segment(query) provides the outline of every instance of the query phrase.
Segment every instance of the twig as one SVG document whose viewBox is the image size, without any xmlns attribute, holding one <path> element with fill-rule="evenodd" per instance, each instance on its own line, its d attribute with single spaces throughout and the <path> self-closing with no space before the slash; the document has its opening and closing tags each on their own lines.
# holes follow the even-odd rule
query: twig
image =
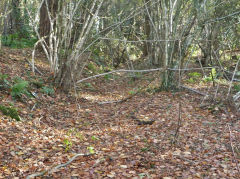
<svg viewBox="0 0 240 179">
<path fill-rule="evenodd" d="M 181 118 L 182 120 L 181 115 L 181 101 L 179 101 L 179 105 L 178 116 L 178 121 L 177 128 L 175 133 L 174 138 L 172 143 L 174 144 L 176 141 L 178 137 L 179 132 L 181 125 Z"/>
<path fill-rule="evenodd" d="M 206 95 L 204 96 L 200 104 L 200 106 L 203 105 L 204 101 L 210 99 L 209 90 L 210 92 L 210 87 L 208 86 Z"/>
<path fill-rule="evenodd" d="M 36 107 L 36 103 L 35 103 L 32 108 L 31 111 L 32 112 L 35 108 Z"/>
<path fill-rule="evenodd" d="M 36 177 L 45 175 L 46 173 L 51 174 L 53 173 L 58 169 L 62 167 L 64 167 L 68 165 L 76 159 L 77 157 L 82 156 L 89 156 L 94 154 L 85 154 L 79 153 L 81 154 L 77 154 L 70 159 L 69 160 L 69 161 L 63 164 L 60 164 L 53 168 L 48 170 L 44 170 L 44 171 L 32 174 L 27 176 L 26 179 L 30 179 Z"/>
<path fill-rule="evenodd" d="M 228 76 L 226 75 L 226 71 L 222 65 L 220 60 L 215 50 L 212 51 L 213 51 L 216 58 L 215 59 L 217 60 L 217 62 L 219 64 L 221 72 L 222 72 L 224 77 L 229 81 L 229 79 Z M 226 77 L 225 76 L 226 76 Z"/>
<path fill-rule="evenodd" d="M 116 101 L 108 101 L 98 102 L 98 104 L 108 104 L 119 103 L 123 100 L 118 100 Z"/>
<path fill-rule="evenodd" d="M 234 161 L 236 164 L 236 166 L 238 171 L 239 177 L 240 175 L 240 168 L 239 168 L 237 159 L 236 154 L 234 150 L 232 138 L 232 132 L 230 128 L 229 124 L 226 125 L 228 125 L 229 133 L 230 142 L 233 155 Z"/>
<path fill-rule="evenodd" d="M 30 179 L 35 177 L 42 176 L 47 173 L 47 171 L 43 171 L 41 172 L 35 173 L 27 176 L 26 179 Z"/>
<path fill-rule="evenodd" d="M 217 97 L 218 92 L 220 84 L 218 82 L 217 84 L 217 88 L 215 92 L 214 99 Z"/>
</svg>

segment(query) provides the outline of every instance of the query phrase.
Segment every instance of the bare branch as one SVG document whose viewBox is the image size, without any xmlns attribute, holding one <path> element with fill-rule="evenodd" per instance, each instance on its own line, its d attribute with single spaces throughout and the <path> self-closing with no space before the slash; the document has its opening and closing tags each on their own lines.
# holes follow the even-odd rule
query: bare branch
<svg viewBox="0 0 240 179">
<path fill-rule="evenodd" d="M 53 173 L 58 169 L 62 167 L 64 167 L 68 165 L 76 159 L 77 157 L 82 156 L 89 156 L 94 154 L 84 154 L 80 153 L 78 154 L 77 154 L 70 159 L 69 160 L 69 161 L 63 164 L 58 165 L 55 167 L 51 169 L 36 173 L 32 174 L 27 176 L 26 179 L 30 179 L 36 177 L 45 175 L 46 173 L 51 174 Z"/>
<path fill-rule="evenodd" d="M 184 88 L 191 91 L 201 95 L 203 96 L 207 96 L 207 94 L 201 92 L 196 90 L 197 89 L 193 89 L 182 85 L 180 87 Z"/>
<path fill-rule="evenodd" d="M 233 73 L 233 74 L 229 87 L 227 97 L 229 97 L 231 90 L 234 79 L 235 76 L 238 69 L 239 64 L 240 60 L 240 58 L 239 58 L 235 67 L 235 69 Z"/>
<path fill-rule="evenodd" d="M 90 79 L 99 77 L 104 76 L 108 74 L 119 73 L 136 73 L 153 72 L 158 71 L 162 72 L 166 70 L 173 71 L 184 71 L 199 70 L 203 68 L 192 68 L 178 69 L 166 68 L 168 69 L 164 68 L 157 68 L 155 69 L 139 70 L 127 70 L 125 69 L 115 70 L 108 72 L 92 76 L 82 79 L 76 82 L 76 83 L 80 83 L 82 82 Z M 208 69 L 217 68 L 219 67 L 206 67 L 203 69 Z"/>
</svg>

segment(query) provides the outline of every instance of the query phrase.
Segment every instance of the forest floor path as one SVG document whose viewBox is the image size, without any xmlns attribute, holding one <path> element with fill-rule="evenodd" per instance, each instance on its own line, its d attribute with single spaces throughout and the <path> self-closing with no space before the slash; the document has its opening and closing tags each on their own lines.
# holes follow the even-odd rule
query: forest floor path
<svg viewBox="0 0 240 179">
<path fill-rule="evenodd" d="M 51 96 L 42 93 L 39 89 L 35 91 L 38 95 L 38 99 L 25 97 L 22 102 L 12 99 L 8 90 L 0 90 L 0 104 L 5 105 L 11 103 L 18 109 L 22 120 L 18 122 L 0 113 L 0 178 L 24 178 L 31 174 L 44 171 L 50 171 L 38 178 L 163 178 L 167 179 L 182 178 L 238 178 L 240 163 L 240 121 L 230 109 L 219 106 L 212 108 L 199 108 L 202 99 L 199 95 L 185 91 L 177 92 L 163 92 L 153 93 L 144 91 L 121 103 L 114 103 L 113 101 L 124 99 L 133 94 L 133 90 L 139 85 L 139 81 L 119 80 L 109 80 L 95 79 L 80 91 L 67 95 L 57 91 Z M 0 56 L 0 73 L 7 74 L 12 78 L 17 75 L 27 80 L 32 71 L 25 58 L 30 58 L 30 53 L 17 50 L 6 49 Z M 67 162 L 78 153 L 85 155 L 78 157 L 67 165 L 54 170 L 50 170 Z M 37 67 L 48 76 L 47 69 L 42 61 L 37 62 Z M 141 121 L 153 121 L 147 123 Z"/>
</svg>

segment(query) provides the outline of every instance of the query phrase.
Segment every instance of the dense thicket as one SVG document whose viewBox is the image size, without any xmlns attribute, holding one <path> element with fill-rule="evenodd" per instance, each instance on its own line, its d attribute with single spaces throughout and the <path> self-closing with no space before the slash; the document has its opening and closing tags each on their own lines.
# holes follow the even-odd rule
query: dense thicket
<svg viewBox="0 0 240 179">
<path fill-rule="evenodd" d="M 103 68 L 108 67 L 108 69 L 118 68 L 123 64 L 132 70 L 141 68 L 142 69 L 153 67 L 163 68 L 162 79 L 160 86 L 164 89 L 174 88 L 178 84 L 176 79 L 180 79 L 182 74 L 173 69 L 187 68 L 190 61 L 196 60 L 200 67 L 209 66 L 218 66 L 221 72 L 226 73 L 232 66 L 237 71 L 238 60 L 240 59 L 239 52 L 240 22 L 240 2 L 236 0 L 227 1 L 223 0 L 212 0 L 206 1 L 192 0 L 188 1 L 182 0 L 116 0 L 112 1 L 94 0 L 82 0 L 78 1 L 74 0 L 65 1 L 47 0 L 30 1 L 16 0 L 2 0 L 0 6 L 1 13 L 0 18 L 0 28 L 1 42 L 5 45 L 11 46 L 14 42 L 29 39 L 23 47 L 37 42 L 45 54 L 54 75 L 56 85 L 67 91 L 81 78 L 83 69 L 88 63 L 90 59 L 94 59 L 96 63 Z M 179 78 L 175 78 L 178 73 Z"/>
</svg>

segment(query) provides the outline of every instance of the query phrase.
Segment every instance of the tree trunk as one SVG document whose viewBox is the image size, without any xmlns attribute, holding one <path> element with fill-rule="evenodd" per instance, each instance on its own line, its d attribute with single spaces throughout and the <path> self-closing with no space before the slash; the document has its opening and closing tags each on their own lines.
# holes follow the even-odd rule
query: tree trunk
<svg viewBox="0 0 240 179">
<path fill-rule="evenodd" d="M 49 41 L 50 29 L 51 28 L 49 16 L 48 11 L 49 10 L 51 18 L 53 19 L 57 16 L 56 15 L 58 7 L 58 3 L 57 0 L 45 0 L 40 10 L 40 14 L 39 31 L 40 37 L 44 37 L 47 44 L 48 45 L 49 45 Z"/>
<path fill-rule="evenodd" d="M 71 65 L 66 63 L 64 63 L 60 68 L 54 81 L 59 88 L 63 90 L 61 91 L 68 93 L 66 92 L 70 92 L 68 91 L 73 87 L 74 81 L 73 76 L 75 75 L 72 75 Z"/>
<path fill-rule="evenodd" d="M 0 3 L 0 51 L 2 47 L 2 37 L 4 30 L 4 24 L 5 16 L 7 12 L 8 8 L 8 2 L 2 1 Z"/>
<path fill-rule="evenodd" d="M 20 36 L 21 36 L 21 32 L 22 22 L 20 10 L 20 0 L 12 0 L 12 6 L 11 21 L 11 29 L 12 33 L 16 33 L 20 32 Z"/>
<path fill-rule="evenodd" d="M 20 37 L 21 36 L 22 24 L 22 22 L 20 10 L 20 0 L 11 0 L 13 1 L 9 2 L 11 9 L 11 13 L 7 15 L 7 18 L 5 18 L 4 23 L 4 35 L 19 33 Z"/>
<path fill-rule="evenodd" d="M 144 27 L 144 31 L 146 38 L 146 39 L 150 39 L 151 31 L 151 24 L 149 14 L 150 16 L 150 10 L 149 8 L 147 13 L 146 11 L 144 16 L 145 20 Z M 146 42 L 144 43 L 143 56 L 145 57 L 149 55 L 149 51 L 151 50 L 151 44 L 150 42 Z M 144 3 L 148 3 L 149 1 L 150 0 L 145 0 Z M 145 7 L 147 8 L 147 6 Z M 145 10 L 147 11 L 147 9 Z"/>
</svg>

